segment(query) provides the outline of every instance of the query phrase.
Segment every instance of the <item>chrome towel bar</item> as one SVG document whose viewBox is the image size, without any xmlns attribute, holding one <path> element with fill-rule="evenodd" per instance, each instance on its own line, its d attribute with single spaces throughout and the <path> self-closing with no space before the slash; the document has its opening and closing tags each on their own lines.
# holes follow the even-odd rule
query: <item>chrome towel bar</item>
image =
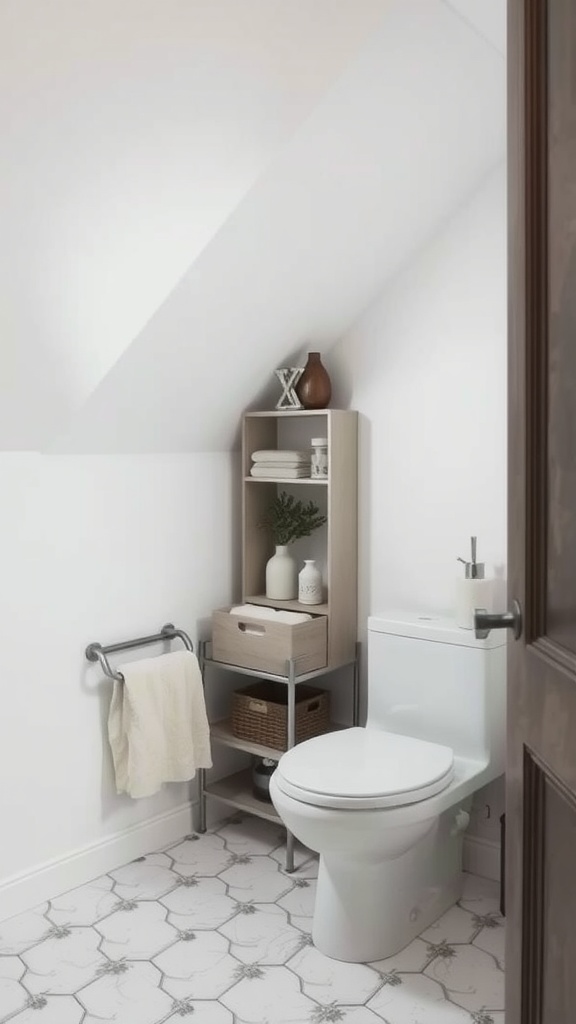
<svg viewBox="0 0 576 1024">
<path fill-rule="evenodd" d="M 159 642 L 163 640 L 181 639 L 188 651 L 193 651 L 193 644 L 186 632 L 175 628 L 173 624 L 169 623 L 162 627 L 161 631 L 157 634 L 104 646 L 99 643 L 92 643 L 87 646 L 85 653 L 87 660 L 94 662 L 99 661 L 105 675 L 114 680 L 123 682 L 124 678 L 121 672 L 113 670 L 106 655 L 113 653 Z"/>
</svg>

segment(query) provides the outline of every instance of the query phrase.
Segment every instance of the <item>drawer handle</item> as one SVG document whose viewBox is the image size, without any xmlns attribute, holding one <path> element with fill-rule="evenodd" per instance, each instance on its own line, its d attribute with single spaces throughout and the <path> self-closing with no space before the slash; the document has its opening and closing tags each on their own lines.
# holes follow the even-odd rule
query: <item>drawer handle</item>
<svg viewBox="0 0 576 1024">
<path fill-rule="evenodd" d="M 309 713 L 318 710 L 320 703 L 319 699 L 318 699 L 309 704 L 307 708 L 307 713 Z"/>
<path fill-rule="evenodd" d="M 238 622 L 238 628 L 241 632 L 250 634 L 256 636 L 263 636 L 265 633 L 265 627 L 255 624 L 251 624 L 242 622 Z"/>
<path fill-rule="evenodd" d="M 262 701 L 252 700 L 249 703 L 249 710 L 261 714 L 267 714 L 267 710 L 268 710 L 266 702 Z"/>
</svg>

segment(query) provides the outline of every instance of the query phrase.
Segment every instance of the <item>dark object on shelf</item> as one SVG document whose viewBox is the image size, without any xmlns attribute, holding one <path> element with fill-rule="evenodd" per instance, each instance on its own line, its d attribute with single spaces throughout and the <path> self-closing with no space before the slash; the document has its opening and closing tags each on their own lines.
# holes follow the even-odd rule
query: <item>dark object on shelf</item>
<svg viewBox="0 0 576 1024">
<path fill-rule="evenodd" d="M 505 879 L 506 861 L 505 852 L 506 830 L 506 815 L 504 814 L 500 816 L 501 836 L 501 841 L 500 864 L 501 872 L 500 895 L 500 912 L 502 916 L 505 916 Z"/>
<path fill-rule="evenodd" d="M 330 378 L 321 361 L 320 352 L 309 352 L 306 365 L 295 390 L 298 398 L 305 409 L 323 409 L 327 407 L 331 398 L 331 385 Z"/>
<path fill-rule="evenodd" d="M 256 798 L 263 801 L 271 802 L 269 787 L 270 779 L 276 768 L 278 763 L 277 761 L 269 758 L 257 759 L 252 769 L 253 793 Z"/>
<path fill-rule="evenodd" d="M 273 681 L 262 681 L 234 692 L 232 707 L 232 732 L 239 738 L 275 749 L 284 751 L 288 747 L 287 732 L 288 688 L 284 683 Z M 295 695 L 295 743 L 329 731 L 329 692 L 303 684 L 297 684 Z"/>
</svg>

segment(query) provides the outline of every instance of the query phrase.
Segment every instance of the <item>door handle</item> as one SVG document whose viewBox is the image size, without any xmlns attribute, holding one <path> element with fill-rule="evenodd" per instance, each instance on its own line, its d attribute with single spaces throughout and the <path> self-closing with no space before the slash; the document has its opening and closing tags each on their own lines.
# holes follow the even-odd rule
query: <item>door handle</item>
<svg viewBox="0 0 576 1024">
<path fill-rule="evenodd" d="M 511 629 L 516 640 L 520 638 L 523 624 L 521 607 L 518 601 L 514 599 L 511 606 L 511 610 L 504 613 L 490 613 L 485 609 L 479 608 L 474 610 L 474 618 L 475 636 L 479 639 L 486 639 L 492 629 Z"/>
</svg>

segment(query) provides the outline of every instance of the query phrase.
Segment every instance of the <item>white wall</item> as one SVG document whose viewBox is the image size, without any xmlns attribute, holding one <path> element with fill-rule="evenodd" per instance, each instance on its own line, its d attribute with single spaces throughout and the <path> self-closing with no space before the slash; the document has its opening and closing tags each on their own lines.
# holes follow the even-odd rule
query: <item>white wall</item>
<svg viewBox="0 0 576 1024">
<path fill-rule="evenodd" d="M 443 612 L 453 611 L 454 583 L 459 569 L 455 556 L 467 555 L 470 534 L 479 536 L 479 555 L 505 577 L 506 549 L 506 380 L 507 334 L 505 169 L 501 164 L 435 238 L 387 287 L 348 335 L 326 358 L 336 390 L 336 403 L 360 410 L 360 635 L 364 635 L 367 614 L 395 608 Z M 466 849 L 469 868 L 496 877 L 499 869 L 499 818 L 504 809 L 503 780 L 498 780 L 476 795 Z"/>
<path fill-rule="evenodd" d="M 360 409 L 361 574 L 360 624 L 364 627 L 367 614 L 393 608 L 451 611 L 458 555 L 467 556 L 471 534 L 479 537 L 479 558 L 502 569 L 506 551 L 506 220 L 504 167 L 500 165 L 434 239 L 386 288 L 344 340 L 330 354 L 329 365 L 335 385 L 336 403 Z"/>
<path fill-rule="evenodd" d="M 504 55 L 506 51 L 507 29 L 507 0 L 445 0 L 459 15 L 471 25 L 488 41 Z"/>
<path fill-rule="evenodd" d="M 0 650 L 2 709 L 0 716 L 0 918 L 84 879 L 86 864 L 94 877 L 106 861 L 74 857 L 95 846 L 103 856 L 125 861 L 142 852 L 190 829 L 189 786 L 169 785 L 153 798 L 136 801 L 116 794 L 106 736 L 106 719 L 112 683 L 104 682 L 100 668 L 85 661 L 84 649 L 90 641 L 106 643 L 156 632 L 168 620 L 197 637 L 198 623 L 230 598 L 232 583 L 232 458 L 230 454 L 122 457 L 54 457 L 20 453 L 0 455 L 0 540 L 2 644 Z M 67 857 L 64 873 L 49 874 L 49 861 Z M 10 877 L 24 874 L 24 883 L 9 885 Z M 143 657 L 152 648 L 117 657 Z M 149 823 L 161 815 L 156 832 Z"/>
</svg>

